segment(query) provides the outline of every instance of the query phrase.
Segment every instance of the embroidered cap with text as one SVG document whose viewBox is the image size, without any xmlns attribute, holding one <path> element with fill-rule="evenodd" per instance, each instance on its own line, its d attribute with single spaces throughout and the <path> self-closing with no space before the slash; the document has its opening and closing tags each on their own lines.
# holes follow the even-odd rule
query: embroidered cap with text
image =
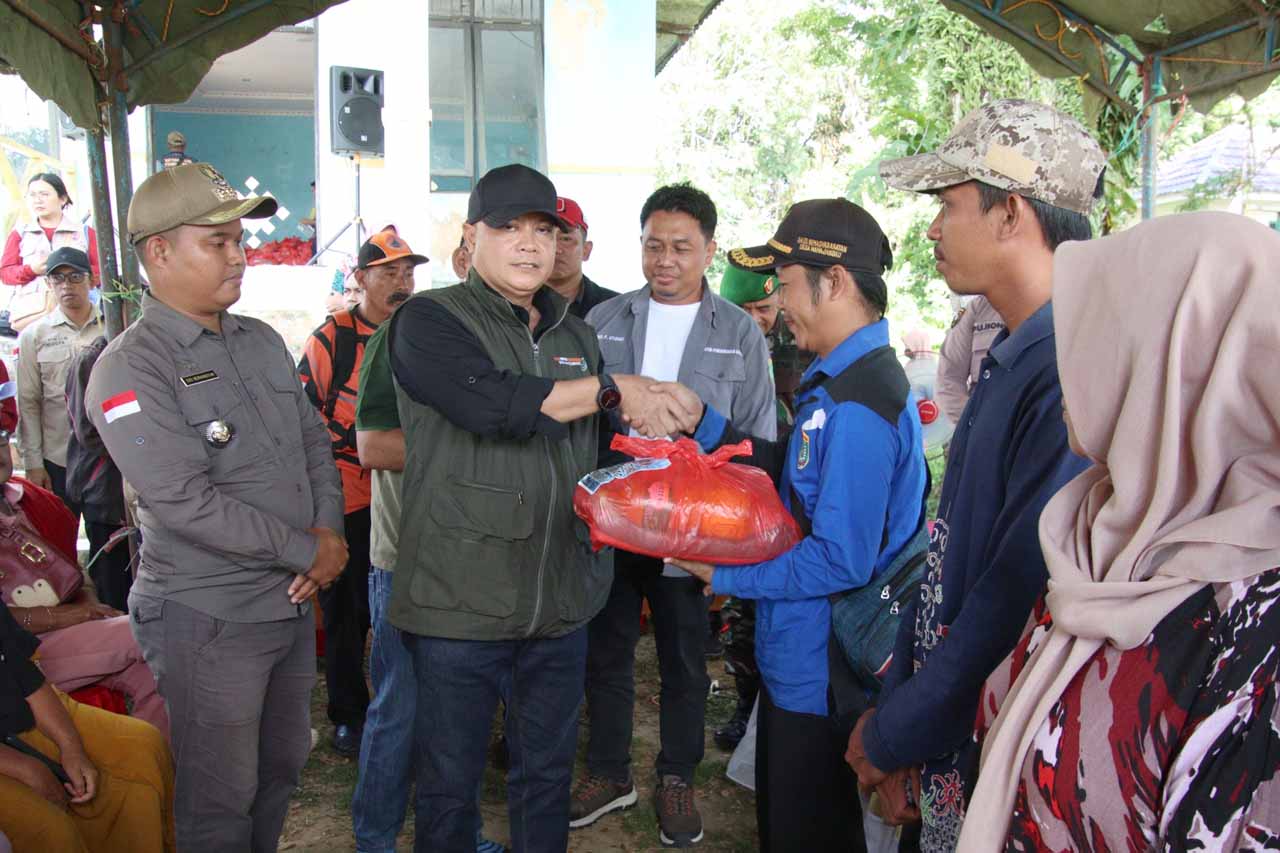
<svg viewBox="0 0 1280 853">
<path fill-rule="evenodd" d="M 893 261 L 890 244 L 876 220 L 867 211 L 843 198 L 805 200 L 792 206 L 772 238 L 763 246 L 735 249 L 729 252 L 728 259 L 733 266 L 756 273 L 770 273 L 778 267 L 794 264 L 825 268 L 839 265 L 872 276 L 881 276 Z"/>
<path fill-rule="evenodd" d="M 918 192 L 933 192 L 974 180 L 1057 207 L 1087 215 L 1091 210 L 1106 158 L 1102 149 L 1078 121 L 1046 105 L 1021 99 L 1005 99 L 986 104 L 963 117 L 937 151 L 880 162 L 879 173 L 891 187 Z"/>
<path fill-rule="evenodd" d="M 134 193 L 127 215 L 127 228 L 130 242 L 136 244 L 149 237 L 182 225 L 220 225 L 241 218 L 255 219 L 270 217 L 279 208 L 276 200 L 270 196 L 242 198 L 213 166 L 206 163 L 186 163 L 162 170 L 147 178 Z"/>
</svg>

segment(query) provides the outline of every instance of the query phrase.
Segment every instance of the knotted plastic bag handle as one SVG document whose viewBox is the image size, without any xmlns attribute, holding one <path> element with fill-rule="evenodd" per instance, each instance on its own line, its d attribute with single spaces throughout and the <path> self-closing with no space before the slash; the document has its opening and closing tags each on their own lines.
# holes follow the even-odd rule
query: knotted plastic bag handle
<svg viewBox="0 0 1280 853">
<path fill-rule="evenodd" d="M 752 452 L 752 443 L 750 439 L 746 439 L 736 444 L 722 446 L 709 454 L 704 454 L 696 441 L 686 437 L 682 437 L 674 441 L 659 439 L 650 439 L 616 434 L 611 441 L 611 448 L 636 458 L 678 458 L 699 466 L 707 470 L 712 470 L 722 466 L 736 456 L 750 456 Z"/>
</svg>

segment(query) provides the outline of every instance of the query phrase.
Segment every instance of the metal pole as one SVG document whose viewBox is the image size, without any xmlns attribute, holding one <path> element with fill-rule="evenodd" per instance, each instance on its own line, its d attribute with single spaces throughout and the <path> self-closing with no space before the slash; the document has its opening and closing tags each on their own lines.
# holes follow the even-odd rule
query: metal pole
<svg viewBox="0 0 1280 853">
<path fill-rule="evenodd" d="M 111 97 L 108 108 L 109 125 L 111 136 L 112 164 L 117 221 L 120 226 L 120 257 L 126 289 L 134 289 L 141 281 L 138 260 L 127 235 L 127 215 L 132 196 L 132 183 L 127 103 L 126 98 L 127 82 L 119 70 L 123 64 L 123 5 L 117 2 L 103 29 L 103 33 L 109 69 L 113 72 L 108 82 Z"/>
<path fill-rule="evenodd" d="M 361 159 L 360 154 L 353 155 L 355 178 L 355 214 L 354 221 L 355 225 L 356 247 L 355 253 L 357 257 L 363 241 L 363 221 L 361 215 Z"/>
<path fill-rule="evenodd" d="M 19 15 L 25 18 L 34 26 L 41 30 L 67 50 L 77 55 L 89 65 L 91 70 L 96 71 L 102 67 L 101 57 L 97 56 L 84 42 L 67 33 L 63 27 L 51 22 L 31 7 L 29 0 L 4 0 L 5 4 Z"/>
<path fill-rule="evenodd" d="M 105 153 L 104 130 L 86 132 L 93 203 L 94 227 L 96 232 L 107 340 L 115 339 L 124 329 L 122 306 L 118 294 L 119 276 L 110 198 L 110 184 Z"/>
<path fill-rule="evenodd" d="M 60 108 L 52 101 L 47 101 L 48 126 L 48 139 L 49 155 L 56 160 L 61 161 L 61 135 Z"/>
<path fill-rule="evenodd" d="M 1155 159 L 1155 129 L 1158 107 L 1150 103 L 1154 92 L 1154 69 L 1160 60 L 1153 58 L 1143 65 L 1142 71 L 1145 123 L 1141 131 L 1140 144 L 1141 170 L 1141 216 L 1143 220 L 1151 219 L 1154 215 L 1154 202 L 1156 190 Z"/>
</svg>

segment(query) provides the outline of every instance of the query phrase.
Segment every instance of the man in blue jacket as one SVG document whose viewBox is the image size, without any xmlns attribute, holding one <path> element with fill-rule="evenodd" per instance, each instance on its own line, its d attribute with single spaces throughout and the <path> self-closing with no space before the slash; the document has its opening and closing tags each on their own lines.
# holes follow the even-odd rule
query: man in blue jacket
<svg viewBox="0 0 1280 853">
<path fill-rule="evenodd" d="M 980 747 L 972 738 L 981 685 L 1015 646 L 1047 577 L 1038 537 L 1038 517 L 1048 499 L 1087 464 L 1070 452 L 1063 420 L 1050 301 L 1054 250 L 1061 242 L 1091 237 L 1088 213 L 1099 191 L 1106 157 L 1079 123 L 1047 106 L 1020 100 L 994 101 L 964 117 L 938 151 L 881 164 L 881 173 L 891 186 L 937 194 L 941 209 L 929 230 L 939 271 L 954 292 L 987 297 L 1008 327 L 995 337 L 953 437 L 922 591 L 903 615 L 891 668 L 876 708 L 861 719 L 850 738 L 847 757 L 864 785 L 876 785 L 891 820 L 922 817 L 921 849 L 947 852 L 955 847 L 970 786 L 976 779 Z"/>
<path fill-rule="evenodd" d="M 762 851 L 862 849 L 860 811 L 853 775 L 839 757 L 862 697 L 837 644 L 831 638 L 831 596 L 864 586 L 891 563 L 921 525 L 927 478 L 919 419 L 906 376 L 891 347 L 885 312 L 888 294 L 881 273 L 893 262 L 887 239 L 870 214 L 842 198 L 796 203 L 766 246 L 730 252 L 730 264 L 755 271 L 777 271 L 785 317 L 800 348 L 817 353 L 797 389 L 796 426 L 785 441 L 771 442 L 753 437 L 753 463 L 769 472 L 805 536 L 799 544 L 775 559 L 738 568 L 670 560 L 709 585 L 714 592 L 757 600 L 756 655 L 763 682 L 759 705 L 756 778 L 758 824 Z M 707 405 L 699 422 L 685 423 L 705 450 L 745 437 L 719 411 Z"/>
</svg>

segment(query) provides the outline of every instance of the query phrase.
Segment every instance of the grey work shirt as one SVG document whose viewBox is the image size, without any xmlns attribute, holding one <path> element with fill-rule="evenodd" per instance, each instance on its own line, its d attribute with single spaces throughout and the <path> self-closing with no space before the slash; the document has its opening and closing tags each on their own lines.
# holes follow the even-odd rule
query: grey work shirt
<svg viewBox="0 0 1280 853">
<path fill-rule="evenodd" d="M 778 436 L 774 385 L 767 342 L 754 320 L 746 312 L 711 291 L 704 281 L 700 307 L 684 349 L 678 375 L 679 382 L 690 388 L 707 404 L 723 414 L 738 429 L 750 435 L 773 441 Z M 594 307 L 585 319 L 596 330 L 606 373 L 631 374 L 638 373 L 644 359 L 650 288 L 646 287 L 613 298 Z"/>
<path fill-rule="evenodd" d="M 305 394 L 282 338 L 264 322 L 224 312 L 220 336 L 147 294 L 140 319 L 107 346 L 93 370 L 86 395 L 88 413 L 124 477 L 138 492 L 138 514 L 143 533 L 141 564 L 132 590 L 137 595 L 175 601 L 227 622 L 259 622 L 291 618 L 307 611 L 290 603 L 286 589 L 295 575 L 310 570 L 318 544 L 307 528 L 326 527 L 342 534 L 344 520 L 341 481 L 332 457 L 329 433 Z M 230 425 L 232 437 L 220 447 L 206 437 L 214 420 Z"/>
</svg>

